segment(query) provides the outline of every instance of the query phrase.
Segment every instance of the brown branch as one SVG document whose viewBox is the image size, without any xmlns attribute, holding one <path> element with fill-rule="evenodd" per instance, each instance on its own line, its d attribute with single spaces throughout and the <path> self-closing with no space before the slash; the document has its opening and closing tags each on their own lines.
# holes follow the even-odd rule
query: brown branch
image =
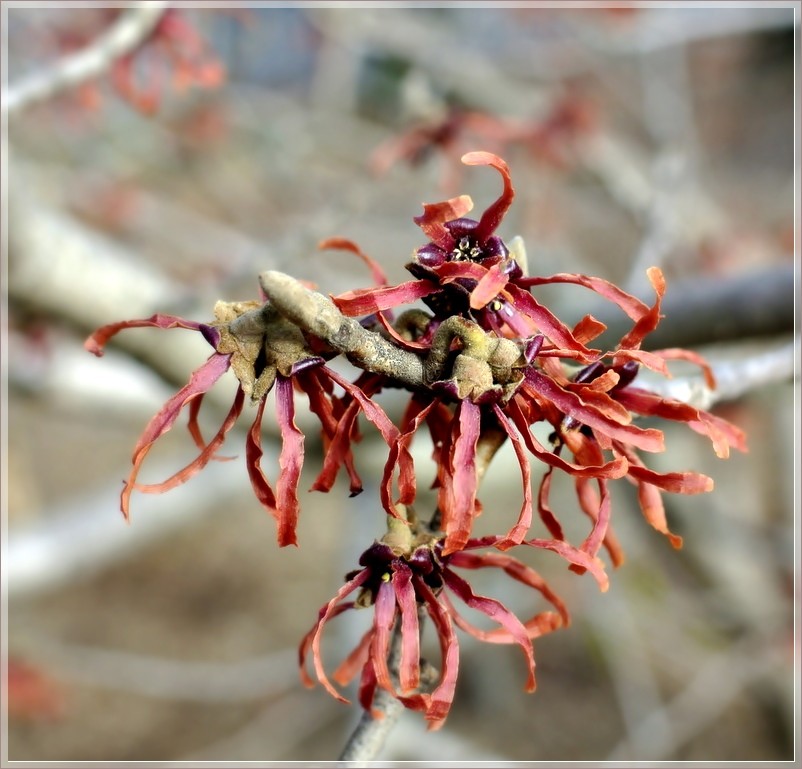
<svg viewBox="0 0 802 769">
<path fill-rule="evenodd" d="M 276 271 L 266 271 L 259 276 L 260 284 L 273 305 L 282 315 L 305 331 L 321 339 L 360 368 L 374 373 L 385 374 L 405 384 L 418 387 L 424 384 L 423 360 L 413 353 L 401 349 L 383 337 L 366 329 L 356 320 L 343 316 L 331 300 L 324 296 L 307 288 L 290 276 Z"/>
</svg>

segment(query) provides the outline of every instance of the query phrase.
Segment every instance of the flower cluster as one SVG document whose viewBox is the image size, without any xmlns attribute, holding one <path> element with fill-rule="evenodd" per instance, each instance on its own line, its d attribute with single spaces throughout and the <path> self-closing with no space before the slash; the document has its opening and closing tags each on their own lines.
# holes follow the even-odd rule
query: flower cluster
<svg viewBox="0 0 802 769">
<path fill-rule="evenodd" d="M 337 699 L 344 699 L 331 681 L 344 685 L 360 673 L 359 702 L 370 711 L 379 688 L 423 714 L 433 729 L 444 723 L 454 696 L 458 666 L 457 627 L 484 641 L 518 645 L 528 665 L 527 690 L 535 687 L 532 639 L 569 623 L 564 603 L 532 568 L 505 552 L 519 546 L 554 552 L 576 573 L 590 572 L 604 591 L 608 586 L 600 551 L 605 548 L 614 566 L 623 558 L 611 527 L 611 481 L 625 478 L 636 487 L 644 518 L 677 548 L 682 540 L 668 529 L 661 493 L 695 494 L 712 490 L 712 479 L 692 471 L 660 473 L 650 468 L 640 455 L 664 450 L 663 431 L 637 424 L 638 416 L 678 421 L 710 439 L 717 455 L 726 458 L 730 448 L 746 450 L 744 433 L 719 417 L 636 386 L 640 366 L 669 376 L 667 361 L 680 358 L 698 365 L 713 388 L 712 371 L 698 355 L 686 350 L 645 351 L 641 345 L 659 321 L 665 285 L 659 268 L 647 273 L 656 297 L 650 306 L 603 279 L 572 273 L 530 277 L 520 240 L 505 242 L 496 232 L 515 197 L 510 171 L 502 159 L 484 151 L 463 156 L 466 166 L 488 166 L 501 174 L 502 194 L 476 219 L 467 218 L 473 204 L 467 195 L 426 206 L 416 221 L 427 239 L 406 266 L 413 279 L 390 286 L 380 268 L 352 242 L 334 238 L 321 245 L 351 251 L 370 265 L 375 285 L 328 299 L 283 276 L 283 283 L 264 273 L 260 301 L 217 304 L 213 323 L 204 324 L 164 315 L 102 327 L 87 340 L 87 348 L 99 356 L 110 337 L 129 327 L 183 328 L 200 332 L 213 348 L 211 356 L 151 421 L 134 449 L 133 468 L 122 492 L 122 508 L 127 517 L 131 491 L 162 492 L 188 479 L 214 458 L 249 397 L 257 411 L 245 439 L 246 466 L 256 497 L 276 519 L 279 545 L 297 544 L 298 484 L 304 457 L 304 437 L 295 424 L 295 392 L 303 392 L 320 424 L 325 456 L 312 489 L 329 492 L 343 466 L 348 473 L 352 495 L 363 490 L 351 449 L 358 438 L 360 413 L 377 429 L 388 448 L 378 500 L 387 519 L 387 534 L 368 548 L 300 645 L 302 679 L 310 685 L 309 656 L 318 681 Z M 619 306 L 633 324 L 613 350 L 591 348 L 605 327 L 589 314 L 571 329 L 533 296 L 534 286 L 562 283 L 580 285 Z M 520 470 L 523 503 L 506 532 L 478 539 L 473 523 L 482 511 L 478 483 L 495 451 L 508 440 Z M 188 428 L 200 452 L 195 460 L 160 484 L 138 485 L 137 474 L 152 444 L 174 425 L 183 407 L 188 406 Z M 537 593 L 548 606 L 522 622 L 497 599 L 476 594 L 459 571 L 494 567 Z M 328 621 L 350 609 L 373 607 L 373 626 L 330 678 L 323 665 L 321 638 Z M 573 478 L 579 507 L 590 523 L 584 540 L 570 543 L 549 500 L 555 470 Z M 229 369 L 239 382 L 234 402 L 216 435 L 208 443 L 199 432 L 198 415 L 204 394 Z M 417 481 L 410 445 L 422 429 L 430 435 L 438 505 L 428 521 L 416 513 Z M 262 470 L 261 428 L 267 393 L 273 390 L 282 443 L 275 489 Z M 438 636 L 442 653 L 438 675 L 420 660 L 420 626 L 427 616 Z M 396 425 L 374 398 L 388 387 L 411 391 L 409 403 Z M 486 631 L 469 623 L 456 608 L 461 603 L 484 614 L 500 627 Z M 353 382 L 334 371 L 327 363 L 342 353 L 362 370 Z M 537 489 L 532 488 L 531 463 L 537 460 L 545 469 Z M 548 425 L 550 445 L 539 442 L 533 427 Z M 535 510 L 548 536 L 532 536 Z M 420 299 L 428 310 L 408 307 Z"/>
</svg>

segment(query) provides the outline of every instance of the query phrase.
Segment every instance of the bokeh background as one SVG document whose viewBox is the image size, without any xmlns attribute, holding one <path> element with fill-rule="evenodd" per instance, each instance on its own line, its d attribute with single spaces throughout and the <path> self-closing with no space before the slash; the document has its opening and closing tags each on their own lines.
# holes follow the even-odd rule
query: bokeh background
<svg viewBox="0 0 802 769">
<path fill-rule="evenodd" d="M 800 39 L 792 7 L 749 7 L 291 7 L 176 8 L 136 52 L 131 65 L 7 114 L 8 237 L 6 310 L 3 596 L 7 654 L 8 758 L 12 760 L 131 761 L 335 760 L 360 713 L 299 682 L 296 645 L 384 523 L 369 483 L 379 469 L 376 439 L 367 428 L 357 458 L 368 488 L 353 500 L 341 481 L 329 495 L 304 495 L 298 548 L 277 549 L 273 522 L 253 498 L 241 461 L 214 463 L 187 484 L 162 496 L 134 495 L 130 525 L 119 515 L 118 496 L 134 444 L 148 419 L 208 354 L 206 344 L 184 331 L 131 331 L 99 361 L 83 351 L 82 341 L 95 326 L 160 311 L 205 321 L 217 299 L 256 299 L 258 272 L 278 268 L 334 294 L 371 281 L 363 265 L 347 253 L 317 250 L 321 238 L 349 237 L 383 265 L 393 283 L 405 278 L 404 264 L 423 238 L 412 220 L 422 204 L 469 192 L 480 211 L 499 193 L 497 173 L 460 166 L 461 153 L 481 148 L 500 153 L 511 166 L 518 197 L 499 234 L 524 237 L 531 273 L 584 272 L 616 281 L 649 301 L 645 267 L 659 263 L 669 283 L 662 345 L 685 344 L 734 369 L 742 385 L 714 409 L 748 431 L 750 452 L 722 463 L 695 433 L 668 429 L 668 452 L 655 458 L 657 469 L 698 469 L 716 479 L 714 494 L 667 498 L 670 525 L 686 539 L 678 552 L 642 520 L 629 489 L 615 488 L 614 524 L 628 556 L 607 594 L 539 554 L 523 554 L 569 603 L 573 625 L 536 643 L 538 692 L 526 695 L 519 651 L 461 637 L 462 662 L 455 706 L 443 731 L 429 734 L 417 715 L 405 713 L 380 756 L 387 760 L 777 761 L 793 758 L 795 673 L 794 444 L 800 415 L 794 383 L 794 51 Z M 120 20 L 120 9 L 22 6 L 4 3 L 7 91 L 87 46 Z M 502 451 L 482 487 L 486 526 L 508 525 L 521 500 L 515 457 Z M 150 456 L 142 480 L 159 481 L 191 457 L 191 439 L 177 426 Z M 331 623 L 326 654 L 340 660 L 359 636 L 363 618 Z M 587 293 L 544 293 L 558 315 L 574 321 L 589 309 Z M 236 388 L 224 379 L 207 402 L 207 429 L 214 429 Z M 528 599 L 489 577 L 476 585 L 524 613 Z M 314 430 L 306 437 L 309 481 L 320 459 Z M 554 500 L 564 519 L 577 516 L 568 486 Z M 228 437 L 229 454 L 242 454 L 242 430 Z M 267 468 L 276 457 L 275 435 L 265 435 Z M 418 447 L 424 475 L 427 447 Z"/>
</svg>

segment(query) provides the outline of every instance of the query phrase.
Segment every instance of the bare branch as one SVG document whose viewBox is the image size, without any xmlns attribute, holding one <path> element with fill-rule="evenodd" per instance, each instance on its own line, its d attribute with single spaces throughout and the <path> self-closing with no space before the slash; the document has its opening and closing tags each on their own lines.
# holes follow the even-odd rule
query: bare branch
<svg viewBox="0 0 802 769">
<path fill-rule="evenodd" d="M 343 316 L 331 300 L 321 294 L 308 289 L 295 279 L 278 271 L 265 271 L 260 276 L 260 283 L 272 304 L 282 315 L 305 331 L 323 340 L 336 350 L 344 354 L 354 363 L 365 370 L 390 376 L 399 381 L 414 386 L 421 386 L 424 382 L 424 368 L 422 359 L 413 353 L 401 349 L 379 335 L 366 329 L 356 320 Z"/>
<path fill-rule="evenodd" d="M 380 335 L 365 328 L 352 318 L 344 317 L 330 299 L 307 288 L 293 278 L 277 271 L 268 271 L 261 274 L 260 282 L 274 307 L 283 315 L 305 331 L 322 339 L 363 369 L 388 375 L 412 387 L 426 387 L 431 380 L 427 375 L 430 361 L 398 348 Z M 715 391 L 708 389 L 701 377 L 679 377 L 669 380 L 643 377 L 651 390 L 704 409 L 719 401 L 735 399 L 765 384 L 790 378 L 794 371 L 795 348 L 792 343 L 779 348 L 766 351 L 765 345 L 745 356 L 715 361 L 711 364 L 719 386 Z M 429 358 L 437 359 L 437 350 Z"/>
<path fill-rule="evenodd" d="M 181 502 L 164 496 L 154 495 L 141 500 L 142 514 L 137 516 L 136 526 L 125 526 L 120 516 L 112 513 L 119 505 L 119 486 L 115 484 L 56 510 L 47 510 L 30 525 L 15 527 L 10 534 L 4 554 L 7 578 L 3 583 L 3 599 L 24 599 L 86 579 L 90 579 L 105 568 L 190 522 L 197 522 L 201 516 L 214 514 L 223 500 L 230 500 L 241 488 L 241 476 L 222 465 L 212 462 L 194 481 L 183 488 Z M 269 460 L 277 464 L 277 451 L 267 446 Z"/>
<path fill-rule="evenodd" d="M 18 83 L 10 86 L 2 96 L 2 115 L 7 115 L 47 99 L 62 91 L 78 86 L 102 75 L 115 60 L 131 52 L 150 34 L 169 5 L 161 0 L 135 3 L 121 15 L 118 21 L 99 37 L 93 44 L 73 55 L 56 62 L 52 68 L 35 72 Z"/>
</svg>

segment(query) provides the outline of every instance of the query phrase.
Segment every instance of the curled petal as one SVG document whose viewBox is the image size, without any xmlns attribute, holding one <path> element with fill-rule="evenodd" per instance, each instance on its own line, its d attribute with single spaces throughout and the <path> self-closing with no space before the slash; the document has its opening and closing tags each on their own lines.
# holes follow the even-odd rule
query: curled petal
<svg viewBox="0 0 802 769">
<path fill-rule="evenodd" d="M 447 284 L 456 282 L 460 280 L 469 280 L 479 281 L 487 275 L 488 271 L 487 267 L 477 262 L 467 261 L 450 261 L 431 268 L 431 272 L 434 273 L 442 284 Z"/>
<path fill-rule="evenodd" d="M 454 245 L 454 237 L 444 225 L 448 222 L 462 217 L 473 208 L 473 203 L 469 195 L 462 195 L 443 202 L 431 204 L 423 204 L 424 214 L 412 220 L 419 226 L 427 237 L 439 247 L 449 252 Z"/>
<path fill-rule="evenodd" d="M 501 294 L 518 312 L 532 320 L 540 332 L 558 347 L 571 351 L 577 359 L 590 361 L 594 359 L 594 352 L 588 349 L 575 338 L 570 329 L 549 310 L 541 304 L 527 291 L 509 282 Z"/>
<path fill-rule="evenodd" d="M 381 583 L 375 599 L 374 606 L 373 634 L 370 651 L 370 658 L 378 685 L 391 693 L 395 691 L 388 665 L 388 658 L 391 635 L 395 621 L 396 603 L 394 588 L 390 581 Z"/>
<path fill-rule="evenodd" d="M 379 431 L 389 447 L 398 439 L 399 431 L 379 405 L 371 399 L 370 395 L 374 394 L 381 387 L 381 378 L 377 377 L 370 380 L 371 384 L 360 387 L 352 383 L 332 370 L 327 368 L 327 375 L 344 389 L 358 404 L 365 416 Z"/>
<path fill-rule="evenodd" d="M 441 654 L 441 671 L 438 685 L 430 695 L 426 718 L 430 723 L 429 729 L 436 730 L 443 725 L 453 702 L 459 666 L 459 652 L 458 641 L 448 613 L 431 590 L 420 577 L 412 576 L 416 594 L 423 602 L 435 628 L 440 646 Z"/>
<path fill-rule="evenodd" d="M 276 501 L 274 493 L 261 467 L 261 458 L 263 454 L 261 446 L 261 429 L 265 402 L 264 398 L 259 401 L 256 416 L 246 438 L 246 446 L 245 451 L 247 468 L 252 487 L 258 500 L 273 516 L 277 518 Z"/>
<path fill-rule="evenodd" d="M 554 466 L 550 466 L 542 477 L 538 492 L 538 500 L 537 504 L 539 516 L 552 536 L 559 540 L 564 539 L 563 529 L 549 505 L 549 499 Z"/>
<path fill-rule="evenodd" d="M 604 477 L 610 479 L 620 478 L 626 475 L 628 466 L 625 457 L 617 457 L 609 462 L 600 465 L 592 464 L 575 464 L 564 459 L 554 452 L 547 449 L 538 441 L 529 428 L 529 423 L 518 399 L 514 398 L 504 408 L 505 414 L 511 418 L 523 439 L 528 450 L 539 459 L 552 467 L 556 467 L 572 475 L 592 477 Z"/>
<path fill-rule="evenodd" d="M 626 407 L 639 414 L 684 422 L 697 433 L 707 436 L 712 442 L 716 455 L 721 458 L 728 458 L 730 446 L 745 452 L 747 448 L 745 435 L 743 431 L 725 420 L 677 400 L 663 397 L 649 391 L 632 387 L 624 387 L 616 393 L 616 399 Z"/>
<path fill-rule="evenodd" d="M 200 427 L 198 423 L 198 418 L 205 393 L 200 394 L 189 402 L 189 407 L 187 428 L 197 447 L 202 450 L 206 447 L 206 443 L 200 431 Z M 225 457 L 219 456 L 215 456 L 211 458 L 218 461 L 230 461 L 236 457 L 230 456 Z"/>
<path fill-rule="evenodd" d="M 326 492 L 330 491 L 335 482 L 340 467 L 351 452 L 350 446 L 353 436 L 359 411 L 359 403 L 353 400 L 341 415 L 330 441 L 324 458 L 323 467 L 311 487 L 312 490 Z M 351 491 L 352 495 L 356 492 L 352 484 Z"/>
<path fill-rule="evenodd" d="M 498 405 L 494 404 L 492 407 L 500 424 L 511 441 L 521 472 L 523 491 L 523 502 L 516 525 L 508 532 L 503 542 L 497 546 L 501 549 L 505 549 L 521 542 L 531 526 L 532 518 L 532 505 L 531 476 L 529 460 L 525 452 L 523 443 L 511 424 Z"/>
<path fill-rule="evenodd" d="M 677 472 L 659 473 L 637 464 L 630 463 L 628 476 L 637 480 L 646 482 L 672 493 L 691 495 L 710 492 L 714 487 L 713 479 L 705 475 L 694 472 Z"/>
<path fill-rule="evenodd" d="M 645 429 L 629 424 L 621 424 L 611 419 L 594 406 L 583 404 L 577 395 L 560 387 L 548 377 L 532 369 L 527 369 L 526 378 L 538 393 L 552 402 L 564 413 L 571 416 L 579 422 L 585 424 L 614 439 L 618 439 L 646 451 L 659 452 L 664 450 L 664 440 L 662 431 L 654 429 Z"/>
<path fill-rule="evenodd" d="M 652 267 L 647 270 L 647 275 L 656 295 L 655 303 L 649 310 L 638 319 L 633 327 L 622 339 L 619 345 L 621 349 L 635 349 L 639 347 L 646 336 L 655 330 L 661 318 L 660 311 L 661 303 L 666 287 L 665 280 L 661 270 L 657 267 Z"/>
<path fill-rule="evenodd" d="M 398 500 L 401 504 L 408 505 L 414 502 L 416 495 L 416 482 L 413 459 L 409 449 L 410 444 L 421 424 L 425 420 L 432 409 L 438 402 L 436 398 L 424 406 L 420 399 L 413 397 L 402 420 L 403 430 L 399 437 L 390 447 L 382 481 L 382 502 L 385 509 L 392 507 L 392 482 L 394 470 L 397 466 L 399 470 L 399 496 Z"/>
<path fill-rule="evenodd" d="M 503 271 L 503 262 L 498 262 L 490 267 L 479 281 L 471 293 L 470 306 L 473 310 L 478 310 L 483 308 L 498 296 L 499 292 L 505 287 L 508 281 L 508 277 Z"/>
<path fill-rule="evenodd" d="M 397 429 L 378 404 L 371 400 L 371 396 L 381 388 L 382 377 L 369 375 L 359 387 L 339 375 L 331 369 L 324 367 L 323 372 L 327 378 L 341 386 L 352 399 L 344 413 L 340 416 L 336 431 L 327 450 L 322 470 L 312 486 L 312 490 L 329 491 L 333 484 L 340 466 L 349 456 L 349 444 L 352 438 L 359 409 L 378 428 L 388 446 L 392 446 L 399 434 Z"/>
<path fill-rule="evenodd" d="M 556 609 L 562 621 L 558 624 L 568 625 L 570 620 L 567 609 L 562 601 L 552 590 L 548 584 L 535 570 L 516 559 L 504 554 L 492 552 L 479 554 L 467 551 L 463 551 L 453 555 L 449 562 L 449 566 L 456 566 L 473 569 L 486 568 L 500 568 L 508 575 L 517 581 L 541 593 L 546 600 Z M 499 638 L 503 636 L 506 640 L 497 642 L 509 643 L 514 641 L 513 637 L 506 631 L 493 630 L 490 635 L 496 634 Z M 523 625 L 529 629 L 534 629 L 538 624 L 537 620 Z M 536 637 L 530 633 L 530 638 Z"/>
<path fill-rule="evenodd" d="M 412 584 L 412 571 L 407 565 L 399 562 L 394 568 L 392 583 L 396 599 L 401 615 L 401 627 L 402 643 L 399 676 L 401 691 L 406 694 L 416 689 L 420 682 L 420 632 L 418 618 L 418 610 L 414 588 Z"/>
<path fill-rule="evenodd" d="M 342 702 L 348 702 L 332 685 L 324 669 L 320 647 L 323 629 L 329 620 L 354 606 L 353 602 L 339 604 L 343 599 L 363 585 L 370 577 L 369 569 L 363 569 L 344 585 L 330 601 L 320 609 L 317 622 L 302 640 L 299 646 L 299 665 L 302 679 L 305 685 L 310 686 L 314 684 L 306 672 L 305 665 L 306 656 L 311 649 L 313 656 L 313 663 L 317 679 L 334 698 Z"/>
<path fill-rule="evenodd" d="M 520 279 L 516 282 L 523 287 L 530 287 L 538 285 L 561 283 L 580 285 L 585 287 L 616 304 L 634 321 L 638 321 L 649 313 L 649 306 L 611 282 L 601 278 L 572 273 L 559 273 L 548 277 L 528 277 Z"/>
<path fill-rule="evenodd" d="M 707 387 L 712 390 L 716 390 L 716 381 L 712 369 L 705 359 L 699 354 L 687 349 L 679 348 L 668 348 L 653 351 L 654 354 L 665 360 L 685 360 L 694 364 L 700 367 Z"/>
<path fill-rule="evenodd" d="M 548 539 L 534 538 L 521 543 L 527 546 L 551 551 L 563 558 L 571 565 L 589 571 L 596 580 L 602 592 L 606 592 L 609 586 L 609 580 L 604 569 L 604 564 L 598 557 L 594 557 L 560 539 Z M 451 557 L 450 563 L 456 565 L 467 568 L 472 567 L 461 559 L 471 551 L 479 548 L 496 547 L 504 538 L 497 536 L 487 536 L 469 540 L 466 544 L 465 550 Z M 561 614 L 565 615 L 567 625 L 567 610 L 558 608 Z M 514 561 L 510 556 L 503 555 L 504 558 L 510 558 Z"/>
<path fill-rule="evenodd" d="M 122 494 L 121 505 L 124 515 L 128 519 L 129 499 L 140 467 L 155 441 L 172 428 L 182 409 L 187 403 L 204 393 L 223 375 L 230 365 L 230 355 L 214 354 L 192 374 L 189 383 L 175 394 L 149 422 L 135 446 L 133 456 L 133 468 Z"/>
<path fill-rule="evenodd" d="M 400 335 L 387 319 L 383 312 L 379 312 L 376 316 L 382 326 L 397 346 L 405 350 L 415 352 L 424 352 L 429 350 L 431 345 L 426 343 L 416 342 L 406 339 Z"/>
<path fill-rule="evenodd" d="M 520 646 L 526 657 L 528 668 L 527 691 L 534 691 L 536 687 L 534 672 L 535 664 L 532 644 L 526 629 L 518 618 L 502 604 L 497 600 L 474 594 L 469 584 L 450 569 L 446 568 L 443 572 L 443 576 L 446 586 L 468 606 L 483 613 L 501 625 L 510 635 L 509 642 L 516 643 Z"/>
<path fill-rule="evenodd" d="M 615 365 L 621 365 L 623 361 L 633 361 L 641 364 L 652 370 L 657 372 L 668 378 L 671 378 L 671 373 L 666 365 L 665 360 L 662 356 L 648 351 L 637 349 L 620 349 L 615 351 L 614 355 Z"/>
<path fill-rule="evenodd" d="M 460 549 L 469 538 L 475 510 L 477 480 L 475 463 L 477 442 L 479 437 L 481 412 L 477 405 L 466 399 L 459 403 L 453 426 L 451 450 L 448 460 L 446 480 L 440 490 L 438 500 L 443 518 L 442 523 L 446 536 L 443 553 L 447 555 Z"/>
<path fill-rule="evenodd" d="M 163 482 L 154 484 L 142 484 L 134 483 L 134 479 L 146 451 L 138 457 L 131 475 L 122 494 L 124 511 L 127 513 L 128 502 L 133 489 L 146 493 L 163 493 L 184 483 L 200 471 L 213 458 L 216 451 L 223 443 L 227 434 L 233 426 L 241 412 L 244 400 L 244 394 L 242 390 L 238 389 L 233 403 L 219 430 L 209 443 L 193 461 Z"/>
<path fill-rule="evenodd" d="M 590 479 L 584 478 L 577 478 L 575 482 L 580 506 L 593 523 L 591 531 L 582 544 L 580 549 L 594 557 L 607 541 L 611 514 L 611 502 L 606 480 L 597 478 L 597 483 L 600 495 L 591 492 Z"/>
<path fill-rule="evenodd" d="M 593 340 L 606 330 L 607 326 L 603 323 L 591 315 L 585 315 L 573 328 L 572 333 L 575 339 L 582 344 L 585 345 Z"/>
<path fill-rule="evenodd" d="M 638 486 L 638 499 L 644 517 L 653 528 L 667 537 L 674 548 L 678 549 L 682 547 L 682 538 L 670 532 L 668 525 L 660 488 L 649 480 L 654 479 L 634 452 L 628 447 L 617 445 L 617 449 L 627 454 L 630 465 L 630 476 Z M 640 471 L 635 471 L 636 467 L 640 467 Z M 640 477 L 634 473 L 639 472 Z"/>
<path fill-rule="evenodd" d="M 336 433 L 341 415 L 335 415 L 335 409 L 334 402 L 331 397 L 332 383 L 325 376 L 325 370 L 322 372 L 314 370 L 301 372 L 293 378 L 304 393 L 308 396 L 310 410 L 320 420 L 323 436 L 323 446 L 327 450 Z M 350 449 L 345 449 L 343 461 L 349 474 L 350 480 L 350 493 L 353 497 L 362 491 L 362 482 L 354 466 L 353 455 Z"/>
<path fill-rule="evenodd" d="M 345 250 L 358 256 L 370 269 L 374 283 L 378 286 L 382 286 L 387 285 L 388 281 L 384 271 L 378 263 L 360 249 L 357 244 L 347 238 L 333 237 L 323 240 L 318 243 L 318 250 L 332 249 Z"/>
<path fill-rule="evenodd" d="M 532 547 L 549 550 L 559 555 L 568 562 L 574 570 L 580 573 L 587 571 L 593 576 L 602 592 L 606 592 L 609 587 L 609 579 L 604 569 L 604 564 L 599 558 L 560 540 L 554 539 L 543 539 L 535 538 L 522 543 Z"/>
<path fill-rule="evenodd" d="M 501 196 L 485 210 L 474 233 L 478 243 L 483 244 L 495 231 L 503 219 L 514 199 L 514 189 L 512 185 L 510 172 L 506 163 L 499 157 L 491 153 L 482 151 L 468 152 L 460 160 L 466 165 L 484 165 L 493 167 L 501 174 L 503 182 L 503 190 Z"/>
<path fill-rule="evenodd" d="M 358 694 L 358 698 L 360 703 L 364 710 L 370 712 L 372 718 L 379 720 L 385 716 L 384 712 L 380 710 L 372 710 L 372 705 L 378 682 L 374 666 L 368 658 L 367 664 L 363 665 Z"/>
<path fill-rule="evenodd" d="M 489 643 L 508 644 L 516 642 L 512 635 L 507 631 L 500 628 L 489 630 L 484 630 L 472 624 L 459 614 L 450 598 L 444 592 L 442 599 L 446 605 L 456 625 L 461 629 L 481 641 Z M 549 633 L 563 626 L 563 621 L 560 615 L 552 611 L 542 611 L 537 614 L 522 624 L 526 631 L 529 638 L 533 639 Z"/>
<path fill-rule="evenodd" d="M 202 323 L 189 321 L 176 316 L 164 314 L 155 314 L 149 318 L 145 319 L 123 321 L 103 326 L 92 333 L 84 343 L 85 349 L 99 357 L 103 355 L 105 346 L 111 338 L 121 331 L 130 328 L 153 327 L 168 329 L 178 327 L 198 331 Z"/>
<path fill-rule="evenodd" d="M 371 627 L 362 637 L 359 643 L 349 654 L 337 668 L 331 677 L 341 686 L 345 686 L 349 684 L 359 670 L 368 662 L 374 629 Z M 353 604 L 341 605 L 343 609 L 352 607 Z M 313 682 L 309 678 L 309 684 L 313 686 Z M 304 676 L 308 677 L 304 670 Z"/>
</svg>

